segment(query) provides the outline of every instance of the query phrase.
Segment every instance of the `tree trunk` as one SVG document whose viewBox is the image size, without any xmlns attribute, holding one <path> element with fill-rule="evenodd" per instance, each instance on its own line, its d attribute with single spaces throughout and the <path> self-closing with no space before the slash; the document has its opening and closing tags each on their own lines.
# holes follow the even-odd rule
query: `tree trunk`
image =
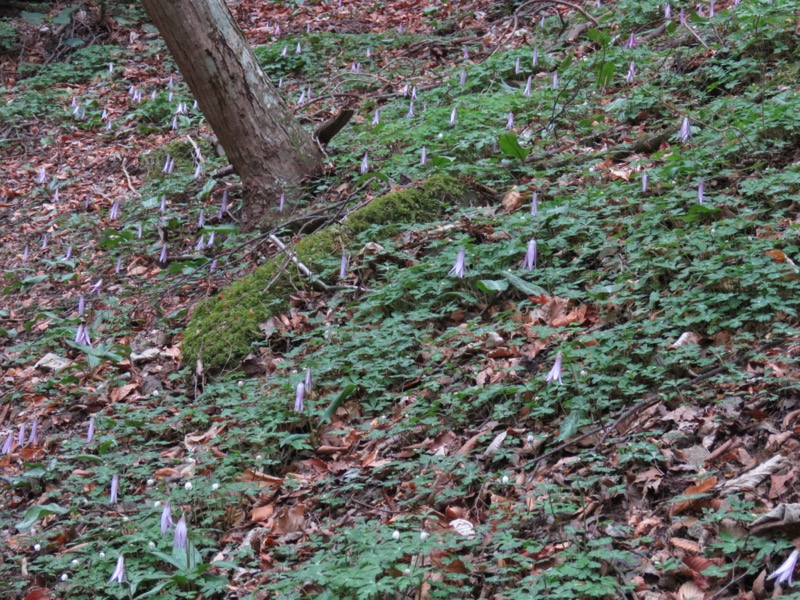
<svg viewBox="0 0 800 600">
<path fill-rule="evenodd" d="M 243 221 L 246 230 L 275 218 L 281 192 L 285 190 L 290 199 L 292 195 L 290 188 L 306 177 L 321 172 L 322 156 L 315 142 L 294 118 L 288 107 L 263 72 L 224 0 L 142 0 L 145 9 L 165 40 L 170 51 L 209 124 L 217 136 L 234 170 L 242 180 L 245 197 Z"/>
</svg>

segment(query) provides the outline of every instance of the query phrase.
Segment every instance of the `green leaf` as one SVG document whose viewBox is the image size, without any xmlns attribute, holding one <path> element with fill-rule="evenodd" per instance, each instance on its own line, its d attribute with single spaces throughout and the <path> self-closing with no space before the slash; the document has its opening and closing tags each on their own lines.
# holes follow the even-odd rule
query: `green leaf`
<svg viewBox="0 0 800 600">
<path fill-rule="evenodd" d="M 609 44 L 611 38 L 610 34 L 600 31 L 594 28 L 590 28 L 586 33 L 586 37 L 591 41 L 604 48 Z"/>
<path fill-rule="evenodd" d="M 530 149 L 526 149 L 521 147 L 515 134 L 511 133 L 502 133 L 498 139 L 498 145 L 501 151 L 508 156 L 519 159 L 521 161 L 525 159 L 530 153 Z"/>
<path fill-rule="evenodd" d="M 333 415 L 340 405 L 356 390 L 357 386 L 351 383 L 346 385 L 340 393 L 331 403 L 320 418 L 321 423 L 329 422 L 332 418 Z"/>
<path fill-rule="evenodd" d="M 612 81 L 614 76 L 615 70 L 613 63 L 607 61 L 602 64 L 598 70 L 597 78 L 596 83 L 598 87 L 607 87 Z"/>
<path fill-rule="evenodd" d="M 558 440 L 561 441 L 571 438 L 577 431 L 581 420 L 583 416 L 583 410 L 572 410 L 563 420 L 561 424 L 560 433 Z"/>
<path fill-rule="evenodd" d="M 519 291 L 526 295 L 533 296 L 537 296 L 545 293 L 544 289 L 538 286 L 532 284 L 517 276 L 512 273 L 506 272 L 504 275 L 511 285 Z"/>
<path fill-rule="evenodd" d="M 36 521 L 45 516 L 52 514 L 64 515 L 68 513 L 71 509 L 62 507 L 56 504 L 48 504 L 44 505 L 37 505 L 30 508 L 26 511 L 23 520 L 16 524 L 16 528 L 21 532 L 31 529 L 36 522 Z"/>
<path fill-rule="evenodd" d="M 479 280 L 477 283 L 477 287 L 485 292 L 501 292 L 507 290 L 509 286 L 509 282 L 506 280 Z"/>
<path fill-rule="evenodd" d="M 32 25 L 40 25 L 44 23 L 45 17 L 44 13 L 23 11 L 20 15 L 25 22 Z"/>
</svg>

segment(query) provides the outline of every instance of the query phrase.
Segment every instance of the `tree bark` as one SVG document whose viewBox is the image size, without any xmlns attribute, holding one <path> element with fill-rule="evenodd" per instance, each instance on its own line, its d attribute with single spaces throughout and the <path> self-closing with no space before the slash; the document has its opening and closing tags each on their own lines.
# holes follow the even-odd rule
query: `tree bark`
<svg viewBox="0 0 800 600">
<path fill-rule="evenodd" d="M 322 155 L 315 142 L 296 120 L 286 104 L 263 72 L 224 0 L 142 0 L 145 9 L 162 36 L 209 124 L 217 136 L 234 170 L 241 178 L 245 196 L 242 224 L 248 230 L 274 219 L 282 190 L 292 197 L 291 188 L 307 177 L 322 170 Z"/>
</svg>

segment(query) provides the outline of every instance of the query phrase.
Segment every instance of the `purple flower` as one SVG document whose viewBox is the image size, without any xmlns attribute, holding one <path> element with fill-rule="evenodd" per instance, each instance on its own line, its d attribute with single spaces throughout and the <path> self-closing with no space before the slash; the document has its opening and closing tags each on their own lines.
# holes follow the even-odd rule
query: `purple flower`
<svg viewBox="0 0 800 600">
<path fill-rule="evenodd" d="M 5 440 L 1 450 L 2 454 L 7 455 L 11 454 L 13 447 L 13 433 L 9 432 Z"/>
<path fill-rule="evenodd" d="M 459 84 L 462 85 L 462 86 L 466 84 L 467 77 L 467 73 L 465 69 L 462 68 L 460 72 L 459 80 Z"/>
<path fill-rule="evenodd" d="M 48 244 L 48 234 L 44 234 L 42 238 L 41 250 L 42 249 L 46 249 Z"/>
<path fill-rule="evenodd" d="M 91 443 L 93 439 L 95 432 L 95 416 L 90 417 L 90 419 L 86 439 L 86 443 Z"/>
<path fill-rule="evenodd" d="M 423 146 L 421 149 L 420 165 L 425 165 L 426 163 L 427 157 L 427 153 L 426 146 Z"/>
<path fill-rule="evenodd" d="M 29 257 L 29 246 L 26 244 L 24 247 L 22 257 L 23 262 L 24 262 L 28 261 Z"/>
<path fill-rule="evenodd" d="M 373 118 L 372 123 L 373 126 L 378 125 L 380 122 L 380 116 L 379 109 L 376 108 Z"/>
<path fill-rule="evenodd" d="M 64 262 L 65 261 L 69 261 L 71 257 L 72 253 L 72 245 L 68 245 L 68 246 L 63 257 Z"/>
<path fill-rule="evenodd" d="M 404 97 L 408 96 L 409 88 L 408 84 L 407 83 L 403 86 L 402 90 L 402 94 Z"/>
<path fill-rule="evenodd" d="M 54 193 L 52 197 L 52 201 L 55 203 L 59 202 L 60 195 L 60 191 L 58 187 L 56 187 Z"/>
<path fill-rule="evenodd" d="M 167 174 L 171 173 L 171 167 L 172 159 L 170 155 L 166 155 L 165 163 L 162 169 L 162 173 Z"/>
<path fill-rule="evenodd" d="M 688 116 L 683 119 L 679 132 L 679 136 L 682 142 L 685 142 L 692 137 L 691 128 L 691 124 Z"/>
<path fill-rule="evenodd" d="M 537 255 L 537 247 L 535 239 L 531 239 L 528 244 L 526 253 L 522 262 L 521 267 L 526 270 L 531 271 L 536 267 Z"/>
<path fill-rule="evenodd" d="M 115 569 L 112 574 L 111 578 L 109 579 L 109 583 L 116 581 L 121 584 L 122 584 L 125 579 L 124 560 L 124 555 L 120 553 Z"/>
<path fill-rule="evenodd" d="M 365 152 L 364 156 L 361 162 L 360 169 L 360 173 L 363 175 L 367 173 L 369 171 L 368 152 Z"/>
<path fill-rule="evenodd" d="M 469 60 L 469 51 L 467 46 L 463 46 L 463 60 L 465 61 Z"/>
<path fill-rule="evenodd" d="M 94 283 L 90 289 L 90 292 L 94 292 L 97 296 L 102 288 L 103 281 L 104 280 L 100 279 Z"/>
<path fill-rule="evenodd" d="M 187 544 L 188 531 L 184 515 L 182 515 L 175 527 L 174 534 L 173 543 L 173 547 L 185 549 Z"/>
<path fill-rule="evenodd" d="M 697 191 L 698 203 L 703 205 L 704 201 L 704 190 L 705 186 L 703 178 L 699 180 Z"/>
<path fill-rule="evenodd" d="M 115 270 L 115 274 L 119 274 L 122 268 L 122 256 L 119 256 L 116 262 Z"/>
<path fill-rule="evenodd" d="M 160 212 L 165 212 L 166 208 L 166 196 L 164 193 L 161 197 L 160 202 Z"/>
<path fill-rule="evenodd" d="M 204 209 L 201 209 L 198 220 L 198 224 L 197 227 L 199 228 L 203 228 L 205 224 L 205 220 Z"/>
<path fill-rule="evenodd" d="M 141 239 L 142 235 L 142 224 L 140 221 L 137 225 L 137 239 Z"/>
<path fill-rule="evenodd" d="M 552 85 L 553 90 L 557 90 L 559 82 L 558 81 L 558 73 L 556 70 L 553 74 Z"/>
<path fill-rule="evenodd" d="M 305 390 L 305 385 L 301 382 L 297 384 L 296 395 L 294 407 L 294 412 L 303 412 L 303 406 Z"/>
<path fill-rule="evenodd" d="M 302 53 L 302 49 L 300 41 L 299 43 L 298 41 L 295 52 L 296 54 L 300 54 Z"/>
<path fill-rule="evenodd" d="M 288 47 L 286 46 L 284 46 L 281 51 L 280 55 L 282 56 L 286 56 L 288 52 Z"/>
<path fill-rule="evenodd" d="M 417 98 L 417 94 L 416 85 L 413 85 L 411 91 L 411 98 L 412 100 Z"/>
<path fill-rule="evenodd" d="M 553 366 L 549 372 L 546 377 L 546 382 L 549 383 L 556 381 L 560 384 L 562 384 L 562 354 L 560 351 L 556 356 L 555 362 Z"/>
<path fill-rule="evenodd" d="M 171 506 L 169 501 L 167 501 L 164 506 L 161 516 L 160 521 L 160 526 L 161 534 L 164 535 L 168 530 L 174 526 L 172 518 L 171 510 Z"/>
<path fill-rule="evenodd" d="M 44 166 L 40 168 L 40 169 L 37 176 L 36 183 L 41 184 L 43 184 L 47 182 L 46 170 Z"/>
<path fill-rule="evenodd" d="M 715 0 L 710 0 L 709 9 L 709 17 L 714 17 L 715 15 Z"/>
<path fill-rule="evenodd" d="M 626 78 L 626 82 L 630 85 L 634 83 L 635 71 L 635 62 L 633 61 L 632 60 L 629 66 L 629 70 Z"/>
<path fill-rule="evenodd" d="M 523 92 L 523 96 L 529 97 L 531 94 L 532 80 L 532 76 L 529 76 L 527 80 L 526 85 Z"/>
<path fill-rule="evenodd" d="M 465 255 L 465 247 L 460 247 L 458 251 L 456 260 L 454 265 L 449 272 L 448 275 L 454 275 L 459 278 L 463 278 L 466 272 Z"/>
<path fill-rule="evenodd" d="M 305 390 L 310 392 L 312 385 L 312 374 L 310 366 L 306 371 L 305 378 L 304 382 Z"/>
<path fill-rule="evenodd" d="M 199 179 L 202 174 L 202 168 L 200 163 L 198 161 L 193 177 L 195 179 Z"/>
<path fill-rule="evenodd" d="M 413 118 L 414 116 L 414 104 L 413 99 L 410 103 L 409 108 L 407 115 L 408 118 Z"/>
<path fill-rule="evenodd" d="M 666 4 L 664 8 L 664 18 L 669 21 L 672 17 L 672 13 L 671 6 L 670 4 Z"/>
<path fill-rule="evenodd" d="M 645 169 L 642 174 L 642 193 L 646 193 L 647 192 L 648 184 L 648 173 Z"/>
<path fill-rule="evenodd" d="M 117 198 L 113 203 L 110 210 L 110 215 L 109 215 L 111 220 L 115 220 L 118 218 L 120 209 L 120 202 Z"/>
<path fill-rule="evenodd" d="M 454 106 L 451 112 L 449 123 L 451 127 L 455 126 L 457 117 L 457 108 L 455 107 Z"/>
<path fill-rule="evenodd" d="M 91 346 L 91 342 L 88 331 L 88 326 L 84 324 L 79 324 L 77 330 L 74 342 L 80 345 Z"/>
<path fill-rule="evenodd" d="M 347 275 L 347 271 L 349 262 L 349 257 L 347 253 L 343 251 L 341 259 L 340 266 L 339 279 L 345 279 Z"/>
<path fill-rule="evenodd" d="M 113 504 L 117 503 L 118 498 L 119 482 L 119 476 L 115 474 L 112 478 L 110 489 L 109 504 Z"/>
<path fill-rule="evenodd" d="M 201 234 L 201 236 L 198 241 L 195 247 L 195 251 L 199 252 L 203 250 L 204 246 L 204 235 Z"/>
<path fill-rule="evenodd" d="M 159 263 L 164 264 L 168 263 L 167 262 L 167 245 L 163 244 L 160 252 L 159 259 Z"/>
<path fill-rule="evenodd" d="M 519 74 L 520 68 L 520 57 L 517 57 L 515 61 L 515 74 Z"/>
<path fill-rule="evenodd" d="M 679 14 L 679 21 L 681 25 L 685 25 L 686 23 L 685 11 L 683 7 L 682 7 Z"/>
<path fill-rule="evenodd" d="M 791 588 L 793 585 L 793 573 L 800 554 L 800 550 L 796 549 L 791 552 L 789 556 L 779 568 L 767 577 L 768 580 L 775 578 L 778 585 L 782 584 L 786 582 Z"/>
<path fill-rule="evenodd" d="M 108 117 L 108 114 L 107 109 L 104 108 L 101 115 L 101 121 L 107 121 Z"/>
<path fill-rule="evenodd" d="M 514 117 L 513 112 L 509 112 L 507 119 L 506 127 L 505 128 L 509 130 L 511 130 L 514 126 Z"/>
<path fill-rule="evenodd" d="M 179 128 L 178 120 L 177 116 L 173 116 L 170 128 L 173 131 L 177 131 Z"/>
<path fill-rule="evenodd" d="M 530 212 L 531 216 L 536 216 L 538 212 L 538 193 L 534 192 L 532 197 L 531 208 Z"/>
<path fill-rule="evenodd" d="M 633 49 L 637 48 L 639 44 L 634 33 L 631 33 L 628 40 L 625 45 L 625 48 L 632 49 Z"/>
<path fill-rule="evenodd" d="M 209 269 L 209 273 L 213 273 L 216 272 L 218 259 L 214 258 L 211 262 Z"/>
<path fill-rule="evenodd" d="M 538 64 L 538 48 L 534 48 L 532 52 L 532 66 L 537 68 Z"/>
<path fill-rule="evenodd" d="M 283 191 L 280 196 L 279 203 L 279 208 L 278 206 L 279 213 L 283 211 L 285 207 L 285 194 Z"/>
<path fill-rule="evenodd" d="M 213 246 L 215 242 L 215 231 L 211 231 L 206 246 L 207 247 L 209 248 Z"/>
<path fill-rule="evenodd" d="M 17 444 L 21 446 L 22 445 L 24 444 L 25 440 L 25 425 L 24 423 L 20 425 L 20 426 L 17 439 Z"/>
<path fill-rule="evenodd" d="M 30 444 L 38 444 L 38 419 L 34 419 L 29 433 L 28 442 Z"/>
</svg>

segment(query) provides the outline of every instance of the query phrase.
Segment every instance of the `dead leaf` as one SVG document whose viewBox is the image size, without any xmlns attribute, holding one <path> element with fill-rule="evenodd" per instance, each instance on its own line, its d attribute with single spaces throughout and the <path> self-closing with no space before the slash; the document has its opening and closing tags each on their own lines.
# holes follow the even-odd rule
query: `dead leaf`
<svg viewBox="0 0 800 600">
<path fill-rule="evenodd" d="M 717 476 L 712 476 L 695 485 L 689 487 L 684 491 L 682 495 L 687 496 L 704 496 L 717 484 Z M 675 515 L 679 514 L 704 499 L 701 497 L 694 497 L 685 499 L 677 502 L 672 505 L 671 515 Z"/>
<path fill-rule="evenodd" d="M 671 545 L 684 551 L 692 554 L 696 554 L 700 553 L 702 549 L 700 545 L 696 542 L 683 538 L 674 537 L 669 540 Z"/>
<path fill-rule="evenodd" d="M 705 596 L 704 592 L 692 581 L 688 581 L 681 585 L 676 595 L 676 600 L 704 600 Z"/>
<path fill-rule="evenodd" d="M 782 534 L 795 535 L 800 531 L 800 504 L 796 503 L 790 504 L 780 504 L 773 509 L 759 517 L 750 524 L 749 528 L 752 533 L 762 534 L 774 530 L 780 530 Z"/>
<path fill-rule="evenodd" d="M 778 471 L 786 465 L 787 460 L 781 455 L 777 455 L 738 477 L 721 485 L 720 492 L 725 495 L 738 491 L 752 491 L 769 476 Z"/>
<path fill-rule="evenodd" d="M 502 445 L 508 434 L 508 430 L 504 430 L 496 436 L 487 448 L 483 456 L 486 457 L 490 456 L 496 453 Z"/>
<path fill-rule="evenodd" d="M 268 520 L 274 513 L 274 506 L 271 504 L 269 504 L 264 506 L 253 508 L 251 512 L 251 522 L 255 522 L 264 521 Z"/>
<path fill-rule="evenodd" d="M 475 533 L 473 524 L 469 520 L 458 518 L 460 519 L 455 519 L 450 522 L 450 526 L 458 533 L 461 535 L 471 539 L 475 537 Z"/>
<path fill-rule="evenodd" d="M 505 195 L 502 200 L 502 204 L 506 211 L 510 213 L 519 209 L 522 203 L 522 196 L 517 186 L 513 186 Z"/>
<path fill-rule="evenodd" d="M 669 349 L 676 349 L 680 347 L 692 344 L 698 344 L 702 340 L 702 336 L 694 332 L 684 332 L 676 341 L 668 346 Z"/>
<path fill-rule="evenodd" d="M 296 504 L 283 510 L 274 518 L 271 531 L 275 535 L 283 535 L 296 532 L 301 530 L 304 523 L 305 508 L 300 504 Z"/>
</svg>

